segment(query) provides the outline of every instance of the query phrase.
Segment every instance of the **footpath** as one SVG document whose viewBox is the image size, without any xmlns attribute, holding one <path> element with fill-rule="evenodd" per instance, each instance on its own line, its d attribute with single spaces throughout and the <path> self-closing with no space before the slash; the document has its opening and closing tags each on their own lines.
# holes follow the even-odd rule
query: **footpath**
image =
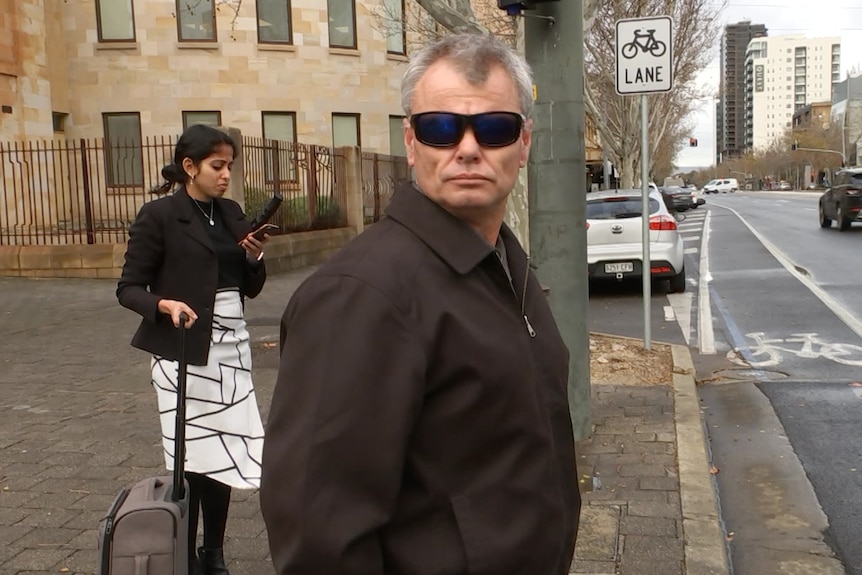
<svg viewBox="0 0 862 575">
<path fill-rule="evenodd" d="M 149 383 L 149 356 L 128 346 L 138 318 L 118 305 L 114 296 L 115 282 L 102 280 L 40 280 L 0 277 L 0 539 L 0 575 L 95 574 L 98 524 L 119 489 L 147 476 L 164 473 L 155 395 Z M 584 501 L 573 573 L 604 575 L 729 575 L 693 375 L 694 371 L 687 348 L 674 345 L 675 381 L 658 387 L 593 385 L 592 436 L 578 443 L 577 452 Z M 278 364 L 278 322 L 291 293 L 312 270 L 303 270 L 270 277 L 260 297 L 247 303 L 246 315 L 253 343 L 254 379 L 265 422 Z M 225 552 L 232 575 L 265 575 L 273 572 L 256 491 L 233 491 Z"/>
</svg>

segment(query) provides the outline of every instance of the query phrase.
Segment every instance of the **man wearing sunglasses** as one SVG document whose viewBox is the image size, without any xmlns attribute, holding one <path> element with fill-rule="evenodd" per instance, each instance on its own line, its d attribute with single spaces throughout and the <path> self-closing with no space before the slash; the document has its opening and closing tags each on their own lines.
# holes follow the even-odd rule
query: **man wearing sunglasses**
<svg viewBox="0 0 862 575">
<path fill-rule="evenodd" d="M 402 79 L 405 143 L 416 180 L 399 187 L 382 221 L 365 231 L 317 270 L 296 292 L 282 317 L 281 361 L 265 439 L 261 502 L 277 574 L 428 575 L 562 575 L 568 573 L 576 537 L 580 501 L 567 397 L 568 355 L 544 295 L 515 236 L 503 222 L 507 199 L 528 156 L 531 140 L 532 79 L 529 68 L 517 53 L 490 36 L 452 35 L 415 53 Z"/>
</svg>

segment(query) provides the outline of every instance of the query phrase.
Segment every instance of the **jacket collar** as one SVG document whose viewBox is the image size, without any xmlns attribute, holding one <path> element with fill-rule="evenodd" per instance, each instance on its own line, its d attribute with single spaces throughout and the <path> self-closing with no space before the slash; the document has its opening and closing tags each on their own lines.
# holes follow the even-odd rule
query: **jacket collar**
<svg viewBox="0 0 862 575">
<path fill-rule="evenodd" d="M 198 216 L 195 212 L 196 207 L 192 205 L 193 200 L 189 195 L 184 185 L 176 190 L 170 198 L 174 205 L 177 219 L 184 224 L 184 231 L 195 240 L 211 251 L 214 251 L 212 243 Z"/>
<path fill-rule="evenodd" d="M 409 230 L 458 273 L 464 275 L 471 271 L 490 255 L 494 253 L 494 249 L 469 225 L 448 212 L 426 196 L 411 182 L 399 185 L 386 211 L 387 216 L 398 222 Z M 504 223 L 500 230 L 510 255 L 519 252 L 511 244 L 513 237 Z"/>
</svg>

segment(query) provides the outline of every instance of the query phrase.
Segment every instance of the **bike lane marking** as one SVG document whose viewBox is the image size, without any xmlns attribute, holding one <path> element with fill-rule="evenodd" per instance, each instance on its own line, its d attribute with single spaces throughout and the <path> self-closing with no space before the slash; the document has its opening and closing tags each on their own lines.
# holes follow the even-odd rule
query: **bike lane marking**
<svg viewBox="0 0 862 575">
<path fill-rule="evenodd" d="M 715 355 L 715 340 L 712 315 L 712 307 L 710 299 L 710 284 L 712 277 L 709 271 L 709 246 L 710 222 L 711 215 L 708 210 L 703 221 L 703 226 L 699 265 L 698 298 L 698 320 L 697 324 L 698 338 L 698 349 L 702 355 Z"/>
</svg>

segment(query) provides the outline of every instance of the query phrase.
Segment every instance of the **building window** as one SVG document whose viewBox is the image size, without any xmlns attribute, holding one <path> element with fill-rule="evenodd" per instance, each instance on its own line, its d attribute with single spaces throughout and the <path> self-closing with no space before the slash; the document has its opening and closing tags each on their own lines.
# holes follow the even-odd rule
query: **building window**
<svg viewBox="0 0 862 575">
<path fill-rule="evenodd" d="M 257 0 L 257 15 L 258 43 L 292 44 L 291 12 L 291 5 L 290 0 Z"/>
<path fill-rule="evenodd" d="M 355 19 L 355 0 L 327 0 L 329 20 L 329 44 L 332 47 L 351 48 L 356 48 Z"/>
<path fill-rule="evenodd" d="M 404 139 L 403 116 L 389 116 L 390 155 L 395 156 L 401 156 L 406 157 L 406 149 Z"/>
<path fill-rule="evenodd" d="M 405 32 L 404 11 L 404 0 L 384 0 L 385 6 L 386 31 L 387 39 L 387 52 L 394 54 L 405 54 L 406 37 Z"/>
<path fill-rule="evenodd" d="M 105 145 L 106 178 L 108 186 L 116 187 L 139 186 L 143 185 L 143 173 L 141 124 L 139 112 L 131 113 L 107 113 L 103 114 Z"/>
<path fill-rule="evenodd" d="M 96 0 L 96 6 L 98 37 L 99 42 L 124 41 L 135 41 L 134 10 L 132 0 Z"/>
<path fill-rule="evenodd" d="M 52 112 L 52 117 L 53 131 L 59 133 L 65 132 L 65 126 L 68 115 L 67 113 L 56 112 Z"/>
<path fill-rule="evenodd" d="M 221 126 L 221 111 L 182 111 L 183 127 L 184 130 L 191 126 L 200 124 L 214 127 Z"/>
<path fill-rule="evenodd" d="M 215 0 L 176 0 L 178 35 L 180 41 L 217 41 L 215 12 L 213 4 Z"/>
<path fill-rule="evenodd" d="M 332 113 L 333 147 L 350 146 L 359 147 L 361 142 L 360 131 L 360 114 Z"/>
<path fill-rule="evenodd" d="M 262 112 L 262 123 L 265 148 L 265 162 L 266 178 L 267 182 L 280 181 L 296 181 L 296 151 L 293 145 L 296 141 L 296 118 L 294 112 Z"/>
</svg>

